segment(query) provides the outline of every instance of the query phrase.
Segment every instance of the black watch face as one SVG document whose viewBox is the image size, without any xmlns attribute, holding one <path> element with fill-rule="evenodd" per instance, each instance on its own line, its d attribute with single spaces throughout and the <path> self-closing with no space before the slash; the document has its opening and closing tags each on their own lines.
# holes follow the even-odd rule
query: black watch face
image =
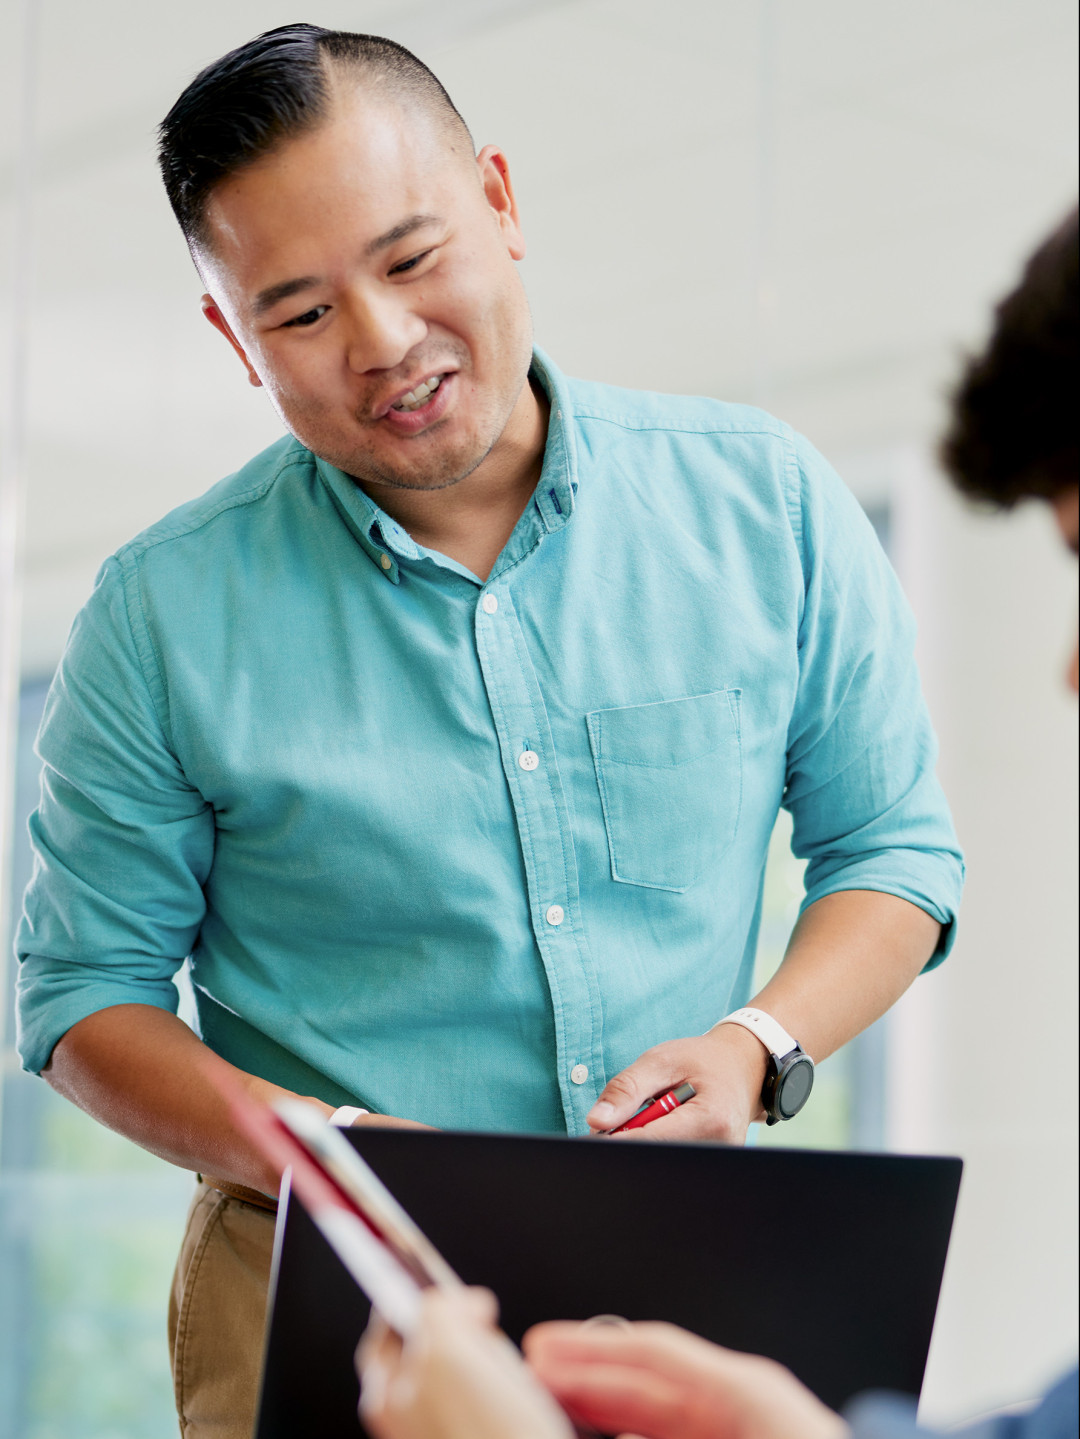
<svg viewBox="0 0 1080 1439">
<path fill-rule="evenodd" d="M 802 1056 L 792 1062 L 779 1077 L 775 1101 L 777 1110 L 784 1119 L 790 1119 L 799 1112 L 806 1102 L 812 1089 L 814 1076 L 814 1065 L 808 1057 Z"/>
</svg>

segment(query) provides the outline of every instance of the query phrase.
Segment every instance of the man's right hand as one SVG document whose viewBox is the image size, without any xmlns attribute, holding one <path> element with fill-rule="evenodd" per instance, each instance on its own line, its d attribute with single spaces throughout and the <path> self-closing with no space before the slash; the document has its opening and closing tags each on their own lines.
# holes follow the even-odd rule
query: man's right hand
<svg viewBox="0 0 1080 1439">
<path fill-rule="evenodd" d="M 239 1082 L 252 1098 L 266 1103 L 283 1097 L 302 1098 L 329 1119 L 334 1107 L 309 1096 L 298 1095 L 235 1068 L 205 1045 L 182 1020 L 169 1011 L 143 1004 L 123 1004 L 97 1011 L 78 1022 L 58 1042 L 43 1075 L 51 1086 L 101 1123 L 181 1168 L 211 1175 L 274 1197 L 279 1191 L 279 1177 L 234 1126 L 221 1079 Z M 359 1116 L 357 1122 L 374 1127 L 425 1128 L 415 1122 L 384 1115 Z"/>
</svg>

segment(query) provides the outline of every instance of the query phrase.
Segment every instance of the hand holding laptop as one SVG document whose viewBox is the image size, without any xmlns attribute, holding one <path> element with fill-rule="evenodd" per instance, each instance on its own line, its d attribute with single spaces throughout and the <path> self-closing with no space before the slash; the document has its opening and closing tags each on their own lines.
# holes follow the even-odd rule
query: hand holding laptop
<svg viewBox="0 0 1080 1439">
<path fill-rule="evenodd" d="M 278 1172 L 288 1169 L 283 1216 L 298 1199 L 378 1314 L 357 1356 L 365 1387 L 362 1416 L 376 1439 L 573 1439 L 572 1421 L 662 1439 L 838 1439 L 847 1432 L 839 1419 L 779 1364 L 722 1349 L 669 1324 L 534 1323 L 523 1339 L 532 1369 L 494 1323 L 494 1301 L 468 1290 L 341 1130 L 329 1125 L 316 1107 L 295 1100 L 260 1106 L 239 1089 L 230 1094 L 235 1122 Z M 450 1145 L 499 1149 L 498 1166 L 511 1196 L 522 1178 L 514 1161 L 539 1146 L 545 1174 L 563 1152 L 597 1179 L 613 1169 L 621 1184 L 630 1170 L 655 1180 L 653 1157 L 605 1144 L 440 1135 L 400 1137 L 391 1145 L 366 1143 L 386 1160 L 403 1144 L 414 1160 L 425 1154 L 411 1202 L 430 1197 L 429 1172 Z M 891 1197 L 899 1184 L 925 1188 L 948 1226 L 959 1180 L 958 1161 L 834 1156 L 796 1156 L 807 1177 L 820 1170 L 844 1180 L 845 1192 L 879 1192 L 886 1176 Z M 917 1320 L 895 1364 L 896 1314 L 890 1309 L 886 1357 L 871 1350 L 858 1359 L 859 1386 L 798 1350 L 788 1362 L 844 1399 L 892 1374 L 892 1383 L 916 1393 L 929 1336 Z M 792 1156 L 755 1156 L 738 1149 L 676 1145 L 661 1165 L 670 1187 L 672 1173 L 689 1183 L 719 1169 L 728 1171 L 724 1194 L 732 1199 L 732 1178 L 749 1169 L 763 1172 Z M 294 1400 L 287 1386 L 262 1391 L 273 1439 L 299 1431 L 278 1422 L 284 1413 L 309 1416 L 319 1408 L 318 1390 L 311 1390 L 319 1356 L 307 1348 L 301 1393 Z M 567 1288 L 569 1311 L 642 1313 L 633 1293 L 609 1274 L 585 1309 Z M 518 1312 L 514 1338 L 521 1334 L 521 1300 L 530 1283 L 513 1262 L 502 1274 Z M 330 1411 L 319 1419 L 325 1435 L 355 1433 L 346 1410 L 342 1425 Z M 527 1301 L 535 1320 L 553 1313 L 550 1297 Z M 747 1286 L 738 1247 L 729 1254 L 734 1283 Z M 935 1295 L 945 1250 L 928 1260 Z M 783 1267 L 788 1282 L 805 1266 L 790 1252 Z M 467 1203 L 466 1216 L 483 1212 L 483 1189 Z M 732 1333 L 745 1304 L 728 1312 L 724 1333 Z M 823 1192 L 806 1185 L 804 1200 L 820 1206 Z M 653 1101 L 662 1108 L 693 1095 L 672 1095 Z M 283 1272 L 289 1252 L 287 1223 L 280 1251 Z M 499 1205 L 487 1212 L 487 1222 L 498 1231 Z M 844 1229 L 857 1252 L 861 1236 Z M 760 1288 L 761 1270 L 756 1264 L 751 1282 Z M 874 1225 L 861 1241 L 877 1242 Z M 851 1289 L 841 1275 L 837 1296 Z M 468 1268 L 480 1277 L 474 1253 Z M 699 1283 L 697 1267 L 685 1282 Z M 348 1364 L 349 1347 L 336 1362 Z"/>
<path fill-rule="evenodd" d="M 310 1106 L 287 1100 L 270 1107 L 256 1105 L 239 1090 L 230 1097 L 237 1122 L 277 1168 L 290 1170 L 292 1187 L 375 1308 L 355 1360 L 362 1380 L 360 1415 L 376 1439 L 572 1439 L 576 1432 L 567 1415 L 607 1432 L 632 1430 L 661 1439 L 839 1439 L 847 1427 L 779 1364 L 726 1351 L 668 1324 L 549 1323 L 535 1326 L 524 1341 L 531 1367 L 496 1325 L 497 1303 L 487 1290 L 468 1289 L 356 1151 Z M 692 1097 L 692 1091 L 653 1102 L 661 1110 Z"/>
<path fill-rule="evenodd" d="M 560 1407 L 522 1360 L 520 1353 L 496 1327 L 497 1305 L 487 1290 L 472 1289 L 453 1294 L 429 1290 L 422 1302 L 417 1327 L 405 1342 L 375 1313 L 357 1351 L 356 1362 L 362 1381 L 360 1416 L 371 1434 L 380 1439 L 573 1439 L 574 1429 Z"/>
<path fill-rule="evenodd" d="M 406 1342 L 375 1319 L 356 1353 L 363 1386 L 361 1417 L 375 1439 L 571 1439 L 574 1431 L 562 1408 L 604 1433 L 639 1434 L 654 1439 L 844 1439 L 848 1426 L 778 1363 L 729 1351 L 667 1324 L 606 1325 L 555 1323 L 538 1325 L 524 1338 L 528 1367 L 494 1327 L 495 1305 L 487 1291 L 467 1290 L 453 1295 L 431 1291 L 424 1296 L 416 1328 Z"/>
<path fill-rule="evenodd" d="M 620 1326 L 554 1322 L 537 1325 L 524 1337 L 523 1350 L 534 1373 L 566 1409 L 599 1432 L 648 1436 L 652 1439 L 843 1439 L 849 1432 L 846 1424 L 783 1366 L 770 1360 L 725 1349 L 669 1323 L 639 1323 Z M 391 1429 L 379 1439 L 401 1439 Z"/>
<path fill-rule="evenodd" d="M 282 1100 L 269 1107 L 252 1101 L 241 1088 L 224 1081 L 233 1116 L 240 1129 L 282 1175 L 373 1305 L 372 1321 L 357 1352 L 357 1363 L 364 1371 L 360 1413 L 376 1434 L 384 1428 L 403 1439 L 572 1439 L 574 1432 L 561 1408 L 528 1370 L 514 1344 L 496 1327 L 497 1305 L 489 1291 L 466 1288 L 446 1261 L 334 1125 L 326 1123 L 317 1109 L 299 1100 Z"/>
</svg>

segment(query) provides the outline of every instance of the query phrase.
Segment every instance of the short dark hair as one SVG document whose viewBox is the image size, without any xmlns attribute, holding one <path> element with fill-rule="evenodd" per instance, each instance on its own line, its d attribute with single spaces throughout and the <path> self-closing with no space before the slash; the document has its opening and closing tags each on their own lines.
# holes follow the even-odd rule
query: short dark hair
<svg viewBox="0 0 1080 1439">
<path fill-rule="evenodd" d="M 332 98 L 332 70 L 353 71 L 400 98 L 421 103 L 472 143 L 466 125 L 443 86 L 427 66 L 401 45 L 378 36 L 331 30 L 308 24 L 292 24 L 266 32 L 206 67 L 184 90 L 159 127 L 159 165 L 170 203 L 188 242 L 194 249 L 206 244 L 205 208 L 212 189 L 223 179 L 271 152 L 284 142 L 316 127 L 326 117 Z"/>
<path fill-rule="evenodd" d="M 1075 207 L 1028 260 L 1019 285 L 998 305 L 992 337 L 984 351 L 970 360 L 954 395 L 950 427 L 941 445 L 941 459 L 959 489 L 970 496 L 1007 509 L 1026 497 L 1052 499 L 1080 482 L 1076 398 L 1078 374 L 1078 216 Z"/>
</svg>

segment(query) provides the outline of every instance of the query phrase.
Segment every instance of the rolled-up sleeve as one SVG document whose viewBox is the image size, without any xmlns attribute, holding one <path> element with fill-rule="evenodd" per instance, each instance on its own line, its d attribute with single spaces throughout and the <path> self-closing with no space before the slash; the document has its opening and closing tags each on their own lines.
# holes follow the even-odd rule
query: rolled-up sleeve
<svg viewBox="0 0 1080 1439">
<path fill-rule="evenodd" d="M 18 1045 L 24 1068 L 39 1073 L 62 1035 L 89 1014 L 117 1004 L 140 1003 L 176 1011 L 178 995 L 171 979 L 192 948 L 206 909 L 202 888 L 213 858 L 214 824 L 212 809 L 186 779 L 168 741 L 166 700 L 140 610 L 134 562 L 122 555 L 103 566 L 90 599 L 79 615 L 47 701 L 37 748 L 43 765 L 41 801 L 29 823 L 35 863 L 16 940 Z"/>
<path fill-rule="evenodd" d="M 799 686 L 789 731 L 785 805 L 793 816 L 793 851 L 807 861 L 804 908 L 830 893 L 861 888 L 893 894 L 923 909 L 944 927 L 932 964 L 939 962 L 952 945 L 964 870 L 947 803 L 935 773 L 937 746 L 921 689 L 914 653 L 915 625 L 907 602 L 866 516 L 829 466 L 805 443 L 799 447 L 799 505 L 796 519 L 805 579 L 805 599 L 799 634 Z"/>
</svg>

